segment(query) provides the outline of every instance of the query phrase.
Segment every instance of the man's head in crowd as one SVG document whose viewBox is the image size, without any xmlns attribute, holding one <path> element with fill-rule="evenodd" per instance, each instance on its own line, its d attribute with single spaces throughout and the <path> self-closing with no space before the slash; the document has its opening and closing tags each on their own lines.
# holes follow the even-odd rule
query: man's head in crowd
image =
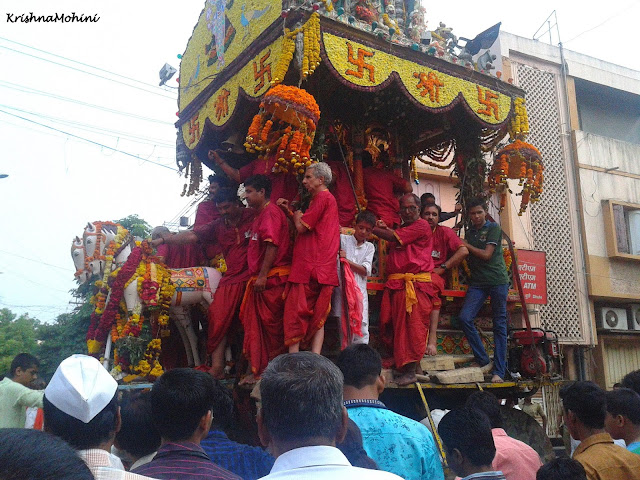
<svg viewBox="0 0 640 480">
<path fill-rule="evenodd" d="M 152 240 L 154 240 L 160 238 L 164 238 L 164 237 L 172 235 L 172 232 L 165 226 L 157 226 L 152 230 L 151 235 Z"/>
<path fill-rule="evenodd" d="M 0 479 L 8 480 L 94 480 L 93 475 L 85 463 L 70 446 L 58 437 L 37 430 L 27 429 L 8 429 L 0 429 Z"/>
<path fill-rule="evenodd" d="M 355 227 L 354 236 L 358 243 L 359 244 L 369 239 L 376 224 L 376 219 L 375 215 L 371 212 L 366 210 L 359 213 L 356 218 L 356 222 Z"/>
<path fill-rule="evenodd" d="M 381 357 L 378 352 L 366 344 L 353 344 L 341 352 L 337 360 L 337 365 L 344 377 L 344 395 L 345 399 L 377 399 L 384 389 L 385 385 L 384 377 L 381 375 L 382 367 Z"/>
<path fill-rule="evenodd" d="M 590 436 L 603 430 L 606 412 L 605 404 L 606 404 L 605 392 L 597 385 L 592 382 L 584 381 L 577 381 L 562 387 L 559 394 L 563 404 L 564 418 L 564 422 L 573 438 L 581 441 Z"/>
<path fill-rule="evenodd" d="M 124 395 L 122 399 L 120 408 L 121 418 L 121 427 L 115 438 L 115 444 L 118 449 L 126 452 L 135 460 L 157 451 L 161 443 L 161 438 L 154 422 L 151 403 L 151 395 L 149 391 L 143 392 L 132 392 Z"/>
<path fill-rule="evenodd" d="M 606 406 L 605 429 L 614 439 L 635 440 L 640 434 L 640 396 L 633 390 L 626 388 L 620 388 L 606 392 Z"/>
<path fill-rule="evenodd" d="M 503 419 L 500 407 L 500 403 L 496 396 L 486 391 L 474 391 L 468 398 L 465 404 L 466 407 L 479 411 L 485 414 L 489 420 L 492 429 L 495 428 L 502 428 L 503 424 Z"/>
<path fill-rule="evenodd" d="M 329 359 L 310 352 L 299 352 L 280 356 L 270 362 L 262 376 L 260 385 L 261 407 L 257 417 L 259 434 L 262 444 L 269 447 L 276 457 L 290 450 L 306 446 L 328 445 L 333 446 L 343 440 L 346 433 L 348 416 L 342 403 L 343 395 L 343 377 L 339 369 Z"/>
<path fill-rule="evenodd" d="M 586 473 L 581 463 L 571 458 L 556 458 L 542 466 L 538 471 L 536 475 L 536 480 L 587 480 Z"/>
<path fill-rule="evenodd" d="M 324 162 L 319 162 L 311 165 L 307 168 L 302 182 L 304 187 L 313 195 L 318 192 L 327 188 L 332 183 L 332 172 L 330 166 Z"/>
<path fill-rule="evenodd" d="M 37 379 L 40 364 L 38 359 L 33 355 L 26 353 L 20 353 L 14 357 L 11 364 L 8 376 L 11 380 L 24 386 L 29 386 L 33 380 Z"/>
<path fill-rule="evenodd" d="M 218 380 L 214 379 L 214 386 L 215 390 L 214 401 L 212 408 L 213 418 L 212 428 L 216 428 L 223 431 L 233 424 L 234 414 L 234 401 L 231 392 L 223 385 Z"/>
<path fill-rule="evenodd" d="M 431 193 L 423 193 L 420 198 L 422 208 L 428 205 L 434 205 L 436 202 L 435 196 Z"/>
<path fill-rule="evenodd" d="M 626 374 L 621 383 L 621 386 L 625 388 L 629 388 L 633 390 L 640 395 L 640 370 L 636 370 Z"/>
<path fill-rule="evenodd" d="M 230 189 L 235 189 L 237 192 L 237 185 L 225 175 L 209 175 L 208 179 L 210 183 L 208 188 L 209 194 L 212 198 L 216 195 L 218 191 L 225 188 Z"/>
<path fill-rule="evenodd" d="M 237 195 L 237 191 L 230 189 L 220 189 L 213 198 L 220 213 L 227 219 L 238 219 L 242 213 L 243 206 L 240 201 Z"/>
<path fill-rule="evenodd" d="M 155 382 L 151 394 L 152 411 L 154 420 L 163 442 L 172 442 L 187 441 L 198 443 L 207 436 L 212 422 L 213 414 L 213 405 L 215 400 L 216 390 L 214 379 L 208 373 L 188 368 L 176 368 L 165 373 Z"/>
<path fill-rule="evenodd" d="M 249 207 L 257 209 L 263 206 L 267 201 L 268 203 L 271 193 L 272 186 L 270 180 L 267 176 L 258 174 L 259 175 L 254 175 L 246 179 L 244 183 L 245 193 L 245 197 Z"/>
<path fill-rule="evenodd" d="M 402 196 L 399 201 L 400 209 L 400 216 L 404 224 L 409 225 L 413 223 L 420 218 L 420 200 L 418 196 L 412 193 L 407 193 Z"/>
<path fill-rule="evenodd" d="M 434 204 L 427 204 L 422 207 L 421 215 L 421 219 L 422 218 L 427 221 L 432 229 L 435 229 L 438 225 L 441 212 L 441 206 Z"/>
<path fill-rule="evenodd" d="M 449 466 L 458 476 L 463 477 L 483 471 L 492 471 L 491 467 L 496 451 L 491 430 L 491 426 L 487 417 L 479 411 L 464 407 L 464 408 L 450 411 L 443 417 L 438 426 L 438 432 L 443 442 Z"/>
<path fill-rule="evenodd" d="M 486 221 L 486 217 L 488 212 L 488 208 L 485 200 L 481 198 L 477 198 L 470 201 L 467 205 L 467 209 L 469 218 L 472 224 L 476 228 L 482 227 Z"/>
<path fill-rule="evenodd" d="M 61 438 L 74 448 L 81 450 L 96 448 L 109 450 L 120 427 L 120 414 L 117 399 L 117 383 L 100 363 L 97 359 L 84 355 L 74 355 L 62 361 L 45 390 L 43 402 L 45 430 Z"/>
</svg>

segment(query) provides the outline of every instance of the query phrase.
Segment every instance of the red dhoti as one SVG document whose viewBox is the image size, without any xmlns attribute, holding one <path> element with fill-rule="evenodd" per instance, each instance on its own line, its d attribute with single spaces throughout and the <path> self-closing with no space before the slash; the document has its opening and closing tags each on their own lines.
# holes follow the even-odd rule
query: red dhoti
<svg viewBox="0 0 640 480">
<path fill-rule="evenodd" d="M 284 301 L 283 297 L 290 268 L 290 266 L 272 268 L 269 272 L 264 292 L 254 292 L 254 284 L 256 277 L 252 277 L 247 286 L 241 308 L 240 317 L 244 330 L 243 350 L 246 357 L 250 360 L 252 371 L 255 377 L 259 377 L 266 367 L 268 362 L 285 351 L 283 318 L 284 314 Z"/>
<path fill-rule="evenodd" d="M 334 286 L 319 283 L 314 279 L 310 279 L 309 283 L 295 283 L 289 282 L 285 290 L 284 329 L 285 345 L 289 346 L 300 342 L 304 347 L 308 344 L 316 333 L 323 327 L 331 308 L 331 299 Z"/>
<path fill-rule="evenodd" d="M 215 350 L 227 334 L 234 321 L 238 316 L 239 310 L 245 290 L 246 282 L 236 282 L 227 284 L 219 285 L 214 295 L 213 301 L 209 307 L 209 321 L 207 350 L 210 355 Z"/>
<path fill-rule="evenodd" d="M 405 274 L 394 274 L 390 275 L 383 294 L 380 313 L 380 338 L 382 342 L 393 355 L 395 366 L 399 369 L 412 362 L 419 362 L 425 354 L 429 332 L 430 320 L 430 314 L 433 308 L 439 308 L 441 303 L 439 295 L 444 286 L 444 280 L 436 274 L 427 274 L 421 273 L 404 280 Z"/>
</svg>

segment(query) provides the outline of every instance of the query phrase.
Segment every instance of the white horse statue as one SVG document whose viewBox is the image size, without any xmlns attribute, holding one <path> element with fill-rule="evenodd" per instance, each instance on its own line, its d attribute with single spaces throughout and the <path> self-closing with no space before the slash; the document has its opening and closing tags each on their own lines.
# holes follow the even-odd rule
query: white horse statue
<svg viewBox="0 0 640 480">
<path fill-rule="evenodd" d="M 207 308 L 212 302 L 215 291 L 221 278 L 221 274 L 217 269 L 210 267 L 193 267 L 180 269 L 169 269 L 175 292 L 171 300 L 169 315 L 176 326 L 183 341 L 189 364 L 197 366 L 201 365 L 197 337 L 188 311 L 192 305 L 201 304 Z M 111 222 L 89 222 L 84 230 L 83 241 L 78 237 L 73 240 L 71 252 L 76 269 L 76 276 L 81 284 L 95 276 L 102 278 L 107 267 L 107 248 L 116 237 L 118 225 Z M 124 264 L 132 251 L 133 239 L 129 234 L 118 250 L 113 255 L 110 272 Z M 141 306 L 141 300 L 138 293 L 137 282 L 132 282 L 124 289 L 124 299 L 128 313 L 132 312 Z M 109 360 L 111 336 L 108 336 L 105 351 L 105 362 Z"/>
</svg>

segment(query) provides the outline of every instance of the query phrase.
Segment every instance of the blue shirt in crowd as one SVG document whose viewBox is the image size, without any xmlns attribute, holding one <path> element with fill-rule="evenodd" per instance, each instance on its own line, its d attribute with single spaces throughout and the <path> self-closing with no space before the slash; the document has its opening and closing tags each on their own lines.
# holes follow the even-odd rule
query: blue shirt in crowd
<svg viewBox="0 0 640 480">
<path fill-rule="evenodd" d="M 444 474 L 439 455 L 433 436 L 427 427 L 418 422 L 398 414 L 386 408 L 384 404 L 377 400 L 352 400 L 344 402 L 350 418 L 357 424 L 362 433 L 364 449 L 367 453 L 378 465 L 380 469 L 398 475 L 406 480 L 444 480 Z"/>
<path fill-rule="evenodd" d="M 267 452 L 261 448 L 240 444 L 229 439 L 225 433 L 220 430 L 212 428 L 206 438 L 202 440 L 200 445 L 209 457 L 212 462 L 232 472 L 246 480 L 255 480 L 269 474 L 274 463 L 275 459 Z"/>
</svg>

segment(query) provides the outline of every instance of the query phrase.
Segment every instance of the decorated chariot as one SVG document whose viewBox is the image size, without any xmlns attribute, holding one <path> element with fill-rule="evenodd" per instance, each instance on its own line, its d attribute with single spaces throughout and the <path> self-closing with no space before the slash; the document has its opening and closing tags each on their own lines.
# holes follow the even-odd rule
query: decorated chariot
<svg viewBox="0 0 640 480">
<path fill-rule="evenodd" d="M 383 163 L 398 176 L 418 183 L 418 165 L 449 172 L 458 189 L 456 201 L 464 207 L 473 197 L 482 196 L 496 202 L 496 212 L 501 212 L 514 188 L 521 197 L 520 214 L 542 194 L 543 164 L 539 150 L 525 142 L 529 127 L 524 93 L 502 71 L 497 39 L 499 23 L 470 39 L 458 38 L 446 24 L 430 30 L 425 22 L 426 12 L 417 0 L 207 0 L 184 53 L 180 57 L 177 162 L 186 179 L 182 195 L 192 195 L 200 190 L 204 165 L 219 175 L 225 175 L 208 153 L 218 151 L 235 170 L 259 160 L 269 166 L 267 173 L 300 182 L 306 166 L 321 160 L 339 163 L 351 186 L 350 194 L 337 200 L 357 212 L 368 207 L 362 163 Z M 107 222 L 89 223 L 82 239 L 77 236 L 71 249 L 80 282 L 95 280 L 94 311 L 87 337 L 89 353 L 100 356 L 117 379 L 151 381 L 162 373 L 160 351 L 173 319 L 192 366 L 200 364 L 197 336 L 183 305 L 211 302 L 221 272 L 207 267 L 171 271 L 158 261 L 146 241 L 137 246 L 123 227 Z M 521 312 L 525 331 L 512 339 L 523 376 L 538 379 L 560 371 L 553 336 L 531 330 L 516 268 L 517 254 L 509 241 L 504 241 L 504 252 L 512 280 L 509 302 L 510 312 Z M 447 278 L 438 341 L 438 353 L 468 360 L 470 348 L 454 318 L 466 291 L 464 267 L 452 270 Z M 367 286 L 374 306 L 385 281 L 385 243 L 378 239 L 373 271 Z M 425 392 L 473 388 L 473 384 L 444 386 L 424 383 L 418 389 L 428 413 Z M 506 392 L 539 385 L 528 381 L 486 386 Z M 490 318 L 478 318 L 480 326 L 488 326 Z M 483 336 L 490 353 L 491 334 Z M 369 322 L 375 334 L 375 317 Z"/>
<path fill-rule="evenodd" d="M 521 198 L 520 214 L 542 194 L 543 166 L 538 150 L 524 141 L 529 129 L 524 92 L 503 75 L 496 48 L 499 23 L 471 39 L 458 38 L 443 23 L 431 31 L 425 23 L 426 11 L 418 2 L 407 0 L 269 1 L 207 1 L 181 60 L 177 143 L 178 165 L 188 178 L 183 194 L 198 192 L 204 165 L 219 174 L 225 175 L 208 155 L 209 150 L 225 151 L 225 161 L 237 169 L 257 160 L 273 157 L 271 174 L 301 176 L 309 162 L 321 160 L 343 164 L 354 192 L 337 200 L 359 210 L 367 208 L 362 161 L 382 162 L 399 176 L 418 182 L 417 165 L 449 171 L 458 186 L 457 201 L 464 207 L 470 198 L 494 194 L 501 209 L 513 188 Z M 445 294 L 451 306 L 445 306 L 438 350 L 442 353 L 469 354 L 469 346 L 449 311 L 456 311 L 465 291 L 465 268 L 450 273 Z M 379 240 L 373 275 L 369 280 L 370 294 L 382 289 L 385 281 L 383 242 Z M 509 297 L 511 310 L 520 309 L 521 300 L 515 280 Z M 507 264 L 513 256 L 505 242 Z M 518 179 L 519 185 L 509 184 L 507 179 Z"/>
</svg>

